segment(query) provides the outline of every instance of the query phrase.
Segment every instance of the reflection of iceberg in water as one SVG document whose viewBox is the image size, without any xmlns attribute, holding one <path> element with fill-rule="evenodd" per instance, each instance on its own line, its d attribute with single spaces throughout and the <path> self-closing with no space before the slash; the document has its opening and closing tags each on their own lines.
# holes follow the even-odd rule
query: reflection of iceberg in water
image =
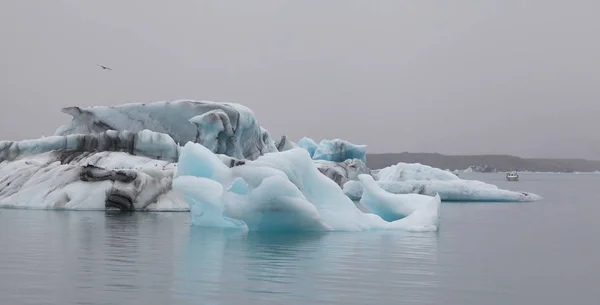
<svg viewBox="0 0 600 305">
<path fill-rule="evenodd" d="M 178 300 L 184 303 L 221 304 L 274 304 L 275 298 L 277 304 L 318 304 L 330 301 L 347 304 L 371 304 L 375 303 L 388 304 L 397 303 L 399 299 L 404 303 L 434 303 L 437 284 L 437 234 L 382 231 L 354 233 L 343 232 L 288 234 L 268 232 L 244 232 L 233 230 L 221 230 L 202 228 L 192 226 L 186 251 L 179 267 L 174 288 Z"/>
<path fill-rule="evenodd" d="M 231 281 L 228 277 L 235 274 L 224 272 L 225 265 L 224 262 L 228 240 L 231 239 L 243 240 L 245 234 L 241 231 L 201 228 L 191 226 L 189 232 L 187 248 L 183 255 L 182 264 L 177 269 L 180 273 L 176 278 L 174 285 L 175 292 L 174 297 L 177 301 L 192 304 L 202 300 L 201 304 L 221 304 L 219 297 L 221 289 Z"/>
<path fill-rule="evenodd" d="M 387 232 L 383 231 L 355 233 L 343 232 L 330 234 L 322 240 L 323 247 L 317 258 L 311 276 L 306 276 L 307 280 L 313 281 L 318 290 L 325 300 L 332 300 L 341 304 L 398 304 L 400 299 L 402 304 L 425 304 L 434 303 L 437 284 L 437 233 Z"/>
<path fill-rule="evenodd" d="M 318 233 L 292 234 L 266 234 L 248 233 L 237 230 L 227 230 L 193 227 L 189 231 L 188 245 L 181 264 L 178 269 L 181 273 L 177 278 L 175 285 L 176 292 L 175 297 L 178 301 L 195 304 L 201 299 L 203 304 L 246 304 L 248 294 L 257 294 L 259 298 L 264 294 L 268 299 L 268 294 L 276 293 L 281 294 L 283 289 L 294 288 L 289 286 L 290 280 L 297 279 L 297 273 L 307 269 L 306 260 L 301 259 L 303 255 L 308 255 L 307 251 L 298 251 L 298 249 L 308 250 L 312 246 L 302 246 L 319 240 L 322 235 Z"/>
<path fill-rule="evenodd" d="M 250 232 L 247 239 L 247 243 L 243 245 L 243 256 L 248 268 L 243 271 L 246 285 L 244 291 L 261 295 L 268 299 L 268 294 L 277 294 L 279 299 L 294 301 L 302 300 L 306 304 L 311 299 L 323 299 L 324 295 L 318 288 L 315 279 L 314 271 L 319 270 L 320 258 L 325 254 L 321 251 L 326 247 L 324 243 L 328 236 L 325 232 L 297 233 L 290 234 L 269 232 Z"/>
<path fill-rule="evenodd" d="M 0 248 L 0 256 L 3 260 L 2 277 L 12 281 L 3 281 L 0 290 L 0 304 L 65 304 L 104 303 L 133 304 L 172 304 L 171 295 L 156 287 L 170 287 L 175 270 L 175 261 L 171 261 L 172 251 L 176 253 L 184 247 L 180 232 L 190 230 L 178 221 L 169 221 L 170 213 L 110 213 L 86 212 L 68 213 L 61 211 L 29 211 L 12 209 L 0 211 L 0 231 L 5 232 L 19 228 L 14 234 L 4 234 Z M 17 292 L 15 301 L 5 300 L 6 292 Z M 14 269 L 7 265 L 11 257 L 15 260 Z M 15 244 L 11 239 L 20 240 Z"/>
</svg>

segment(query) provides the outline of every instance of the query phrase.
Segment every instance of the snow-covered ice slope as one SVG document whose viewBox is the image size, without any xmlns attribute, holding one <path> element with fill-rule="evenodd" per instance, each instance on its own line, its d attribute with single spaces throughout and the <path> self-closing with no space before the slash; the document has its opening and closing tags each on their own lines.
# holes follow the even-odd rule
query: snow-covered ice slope
<svg viewBox="0 0 600 305">
<path fill-rule="evenodd" d="M 218 158 L 203 146 L 189 142 L 182 150 L 179 162 L 179 167 L 172 187 L 184 195 L 190 205 L 192 220 L 195 225 L 240 228 L 255 230 L 333 230 L 354 231 L 384 229 L 398 229 L 418 231 L 428 231 L 437 230 L 438 218 L 430 216 L 439 214 L 439 197 L 431 197 L 430 204 L 425 204 L 407 217 L 389 222 L 374 214 L 361 212 L 349 198 L 345 196 L 338 185 L 318 171 L 306 150 L 297 148 L 283 152 L 263 155 L 256 160 L 231 168 L 223 165 Z M 394 201 L 382 204 L 395 205 Z"/>
<path fill-rule="evenodd" d="M 133 103 L 116 106 L 97 106 L 86 108 L 72 107 L 64 108 L 62 111 L 74 117 L 71 122 L 58 128 L 55 135 L 62 136 L 74 134 L 94 134 L 104 132 L 108 130 L 127 131 L 136 133 L 145 129 L 169 135 L 177 144 L 182 145 L 189 141 L 201 143 L 215 153 L 224 154 L 235 158 L 252 160 L 265 153 L 277 151 L 273 141 L 267 131 L 259 126 L 252 111 L 243 105 L 232 103 L 218 103 L 206 101 L 179 100 L 170 102 L 157 102 L 146 104 Z"/>
<path fill-rule="evenodd" d="M 395 181 L 418 180 L 459 180 L 459 177 L 448 171 L 417 163 L 405 163 L 401 162 L 399 163 L 379 170 L 375 176 L 378 181 Z"/>
</svg>

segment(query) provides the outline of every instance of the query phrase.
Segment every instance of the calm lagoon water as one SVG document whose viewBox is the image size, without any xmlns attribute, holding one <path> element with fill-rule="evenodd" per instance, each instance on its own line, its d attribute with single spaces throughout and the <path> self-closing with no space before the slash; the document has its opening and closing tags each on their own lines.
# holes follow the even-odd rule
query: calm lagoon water
<svg viewBox="0 0 600 305">
<path fill-rule="evenodd" d="M 531 191 L 544 196 L 544 201 L 530 203 L 442 203 L 440 232 L 434 233 L 382 232 L 305 234 L 268 234 L 229 232 L 192 227 L 187 213 L 120 213 L 16 210 L 0 209 L 0 304 L 325 304 L 486 304 L 600 304 L 600 248 L 598 231 L 600 208 L 600 175 L 522 174 L 521 182 L 505 182 L 503 174 L 461 174 L 463 178 L 486 181 L 508 189 Z"/>
</svg>

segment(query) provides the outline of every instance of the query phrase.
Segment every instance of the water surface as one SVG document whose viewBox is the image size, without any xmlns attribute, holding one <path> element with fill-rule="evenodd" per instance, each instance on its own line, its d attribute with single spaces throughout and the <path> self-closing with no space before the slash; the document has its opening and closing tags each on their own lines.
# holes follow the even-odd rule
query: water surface
<svg viewBox="0 0 600 305">
<path fill-rule="evenodd" d="M 473 178 L 496 184 L 500 187 L 537 193 L 546 199 L 533 203 L 442 203 L 440 232 L 434 233 L 378 232 L 305 234 L 264 234 L 214 230 L 192 227 L 186 213 L 120 213 L 22 210 L 0 209 L 0 304 L 369 304 L 599 304 L 600 262 L 597 229 L 600 199 L 596 189 L 600 184 L 600 175 L 522 174 L 520 182 L 505 182 L 503 174 L 461 174 L 462 178 Z"/>
</svg>

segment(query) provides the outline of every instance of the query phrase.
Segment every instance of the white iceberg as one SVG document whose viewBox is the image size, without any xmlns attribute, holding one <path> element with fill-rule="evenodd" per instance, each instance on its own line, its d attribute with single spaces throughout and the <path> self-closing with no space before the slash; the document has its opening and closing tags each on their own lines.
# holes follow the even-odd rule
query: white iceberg
<svg viewBox="0 0 600 305">
<path fill-rule="evenodd" d="M 9 207 L 40 209 L 104 210 L 108 208 L 116 208 L 124 210 L 182 211 L 189 210 L 189 206 L 181 195 L 172 191 L 172 180 L 177 165 L 168 161 L 151 159 L 122 152 L 48 152 L 10 162 L 6 161 L 0 163 L 0 206 Z"/>
<path fill-rule="evenodd" d="M 181 148 L 167 135 L 145 130 L 135 133 L 124 131 L 109 130 L 101 133 L 54 136 L 33 140 L 0 142 L 0 207 L 12 207 L 36 209 L 70 209 L 103 210 L 109 208 L 116 208 L 121 210 L 186 211 L 190 209 L 184 197 L 172 191 L 172 182 Z M 224 155 L 215 155 L 225 166 L 234 167 L 246 162 Z"/>
<path fill-rule="evenodd" d="M 433 225 L 437 226 L 439 217 L 439 205 L 441 202 L 439 195 L 436 194 L 434 198 L 430 196 L 415 194 L 395 194 L 387 192 L 380 187 L 370 175 L 362 174 L 358 176 L 363 186 L 363 194 L 360 203 L 370 211 L 378 215 L 387 221 L 393 221 L 407 217 L 415 217 L 413 214 L 418 211 L 421 215 L 417 218 L 421 219 L 427 217 Z M 436 208 L 429 207 L 430 205 L 435 207 Z"/>
<path fill-rule="evenodd" d="M 189 143 L 182 149 L 177 174 L 173 184 L 174 189 L 183 194 L 190 205 L 192 220 L 195 225 L 254 230 L 292 230 L 296 231 L 327 230 L 356 231 L 382 229 L 399 229 L 417 231 L 437 231 L 437 218 L 430 216 L 439 214 L 439 198 L 431 196 L 432 204 L 425 204 L 407 217 L 389 222 L 377 215 L 360 211 L 352 201 L 344 194 L 336 183 L 320 173 L 315 166 L 306 150 L 302 149 L 293 149 L 283 152 L 266 154 L 253 161 L 231 168 L 226 166 L 206 148 L 197 144 Z M 388 206 L 396 202 L 386 202 Z"/>
<path fill-rule="evenodd" d="M 449 171 L 436 168 L 418 163 L 406 163 L 400 162 L 400 163 L 378 170 L 374 175 L 378 181 L 395 181 L 418 180 L 460 180 L 459 177 Z"/>
<path fill-rule="evenodd" d="M 541 200 L 543 198 L 536 194 L 525 192 L 519 192 L 501 189 L 494 185 L 474 180 L 465 180 L 461 179 L 449 172 L 419 164 L 414 164 L 398 163 L 398 164 L 379 170 L 374 176 L 379 179 L 376 182 L 380 187 L 388 192 L 396 194 L 419 194 L 433 196 L 438 194 L 442 201 L 467 201 L 490 202 L 524 202 Z M 353 200 L 359 200 L 363 195 L 363 184 L 359 181 L 349 181 L 343 185 L 344 193 Z"/>
<path fill-rule="evenodd" d="M 526 202 L 537 201 L 544 198 L 536 194 L 527 192 L 519 192 L 501 189 L 496 186 L 479 181 L 471 180 L 454 180 L 450 181 L 434 180 L 410 180 L 408 181 L 375 181 L 379 186 L 388 192 L 396 194 L 420 194 L 433 196 L 438 193 L 442 201 L 473 202 Z M 344 193 L 350 198 L 354 200 L 360 200 L 363 194 L 363 186 L 360 181 L 348 181 L 343 187 Z"/>
</svg>

